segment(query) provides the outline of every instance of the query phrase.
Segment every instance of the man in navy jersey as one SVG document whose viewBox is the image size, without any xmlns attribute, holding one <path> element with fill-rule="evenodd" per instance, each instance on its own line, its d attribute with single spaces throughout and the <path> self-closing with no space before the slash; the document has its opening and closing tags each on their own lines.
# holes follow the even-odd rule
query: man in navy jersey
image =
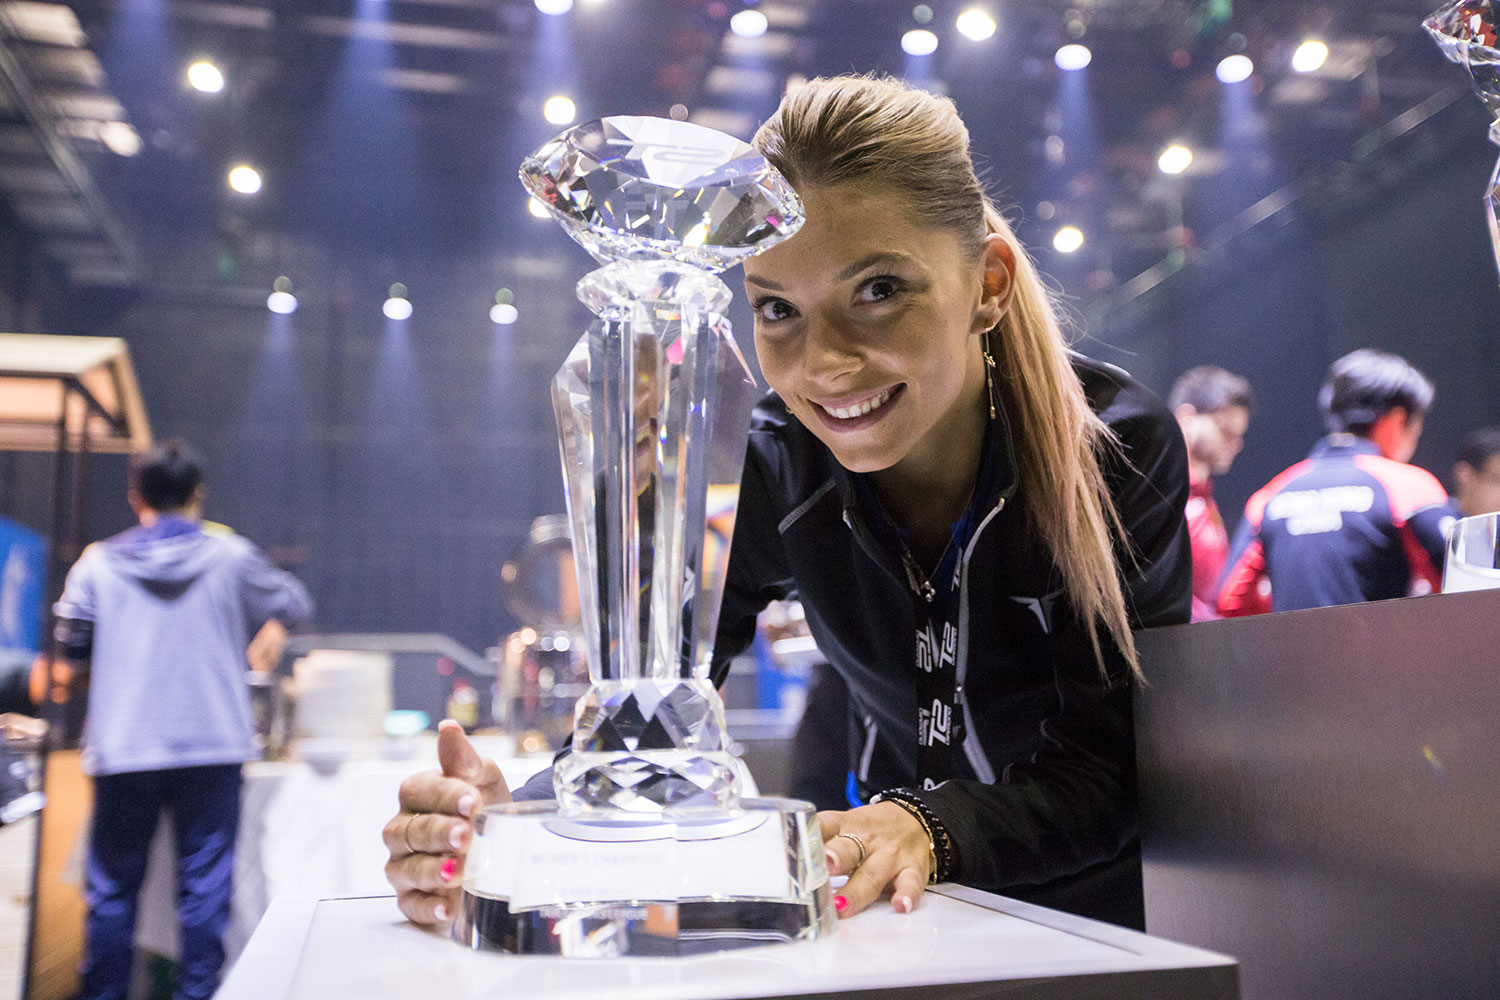
<svg viewBox="0 0 1500 1000">
<path fill-rule="evenodd" d="M 1318 399 L 1329 434 L 1316 444 L 1308 458 L 1281 473 L 1249 499 L 1218 595 L 1218 613 L 1229 616 L 1320 607 L 1428 593 L 1439 588 L 1445 537 L 1455 512 L 1444 489 L 1433 475 L 1410 464 L 1435 392 L 1429 380 L 1400 356 L 1363 348 L 1334 361 Z"/>
</svg>

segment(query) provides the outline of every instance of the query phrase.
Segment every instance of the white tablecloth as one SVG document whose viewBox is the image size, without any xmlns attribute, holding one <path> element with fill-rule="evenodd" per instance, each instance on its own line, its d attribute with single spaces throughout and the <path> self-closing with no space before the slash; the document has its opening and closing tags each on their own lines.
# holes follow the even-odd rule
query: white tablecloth
<svg viewBox="0 0 1500 1000">
<path fill-rule="evenodd" d="M 239 829 L 231 919 L 225 935 L 226 969 L 240 953 L 273 899 L 282 896 L 317 898 L 391 893 L 383 871 L 388 856 L 381 830 L 396 811 L 399 786 L 411 774 L 436 767 L 435 737 L 415 741 L 404 759 L 360 759 L 316 768 L 302 761 L 247 763 Z M 152 856 L 138 906 L 137 947 L 175 959 L 179 952 L 175 904 L 175 853 L 170 824 L 164 818 L 152 846 Z M 551 756 L 512 758 L 508 739 L 475 739 L 479 751 L 496 760 L 509 785 L 514 788 L 550 764 Z M 756 795 L 754 780 L 741 768 L 742 792 Z"/>
<path fill-rule="evenodd" d="M 418 742 L 404 759 L 364 759 L 316 768 L 302 761 L 254 762 L 246 765 L 236 858 L 234 897 L 225 942 L 229 963 L 239 954 L 273 898 L 283 895 L 311 897 L 390 893 L 383 871 L 388 856 L 380 832 L 396 811 L 399 785 L 409 775 L 435 767 L 435 739 Z M 179 951 L 175 906 L 175 847 L 169 822 L 165 818 L 157 832 L 138 908 L 137 947 L 174 958 Z M 508 783 L 515 787 L 550 763 L 550 757 L 506 757 L 507 742 L 480 740 L 480 750 L 498 761 Z"/>
</svg>

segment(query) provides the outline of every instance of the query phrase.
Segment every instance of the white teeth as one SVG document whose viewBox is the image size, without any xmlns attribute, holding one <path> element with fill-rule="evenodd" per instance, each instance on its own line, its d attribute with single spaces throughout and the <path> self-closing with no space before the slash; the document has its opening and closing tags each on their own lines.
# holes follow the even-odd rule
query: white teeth
<svg viewBox="0 0 1500 1000">
<path fill-rule="evenodd" d="M 888 401 L 891 395 L 891 390 L 887 389 L 878 394 L 863 401 L 846 407 L 836 408 L 825 407 L 828 413 L 839 419 L 852 419 L 866 414 L 878 408 Z"/>
</svg>

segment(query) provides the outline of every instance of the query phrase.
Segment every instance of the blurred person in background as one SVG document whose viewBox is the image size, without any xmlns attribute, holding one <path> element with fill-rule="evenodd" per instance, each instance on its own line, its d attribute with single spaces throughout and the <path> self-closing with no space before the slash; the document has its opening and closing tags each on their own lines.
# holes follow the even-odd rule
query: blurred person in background
<svg viewBox="0 0 1500 1000">
<path fill-rule="evenodd" d="M 1213 495 L 1213 476 L 1227 474 L 1243 446 L 1249 423 L 1252 398 L 1248 380 L 1217 366 L 1198 366 L 1186 371 L 1175 381 L 1167 401 L 1182 430 L 1188 450 L 1190 485 L 1186 516 L 1192 549 L 1193 573 L 1193 622 L 1216 619 L 1217 587 L 1229 554 L 1229 537 Z"/>
<path fill-rule="evenodd" d="M 1435 394 L 1431 382 L 1401 356 L 1363 348 L 1334 361 L 1318 397 L 1328 434 L 1316 444 L 1308 458 L 1285 470 L 1249 499 L 1218 599 L 1218 611 L 1226 616 L 1321 607 L 1429 593 L 1440 588 L 1444 551 L 1454 509 L 1442 485 L 1427 471 L 1410 464 Z"/>
<path fill-rule="evenodd" d="M 1487 427 L 1473 431 L 1464 438 L 1460 450 L 1460 457 L 1453 470 L 1453 480 L 1456 488 L 1454 496 L 1460 515 L 1466 517 L 1500 511 L 1500 427 Z"/>
<path fill-rule="evenodd" d="M 128 498 L 140 525 L 87 548 L 68 574 L 63 595 L 56 605 L 58 654 L 69 662 L 88 688 L 82 769 L 93 777 L 95 799 L 86 870 L 87 936 L 83 972 L 83 1000 L 124 1000 L 130 980 L 137 895 L 145 874 L 149 845 L 164 807 L 171 810 L 176 835 L 181 952 L 174 998 L 198 1000 L 215 992 L 224 955 L 221 938 L 229 916 L 242 763 L 256 757 L 245 672 L 250 639 L 269 619 L 296 625 L 310 617 L 313 608 L 303 584 L 275 566 L 248 540 L 201 520 L 204 488 L 201 463 L 184 443 L 173 439 L 131 457 Z"/>
</svg>

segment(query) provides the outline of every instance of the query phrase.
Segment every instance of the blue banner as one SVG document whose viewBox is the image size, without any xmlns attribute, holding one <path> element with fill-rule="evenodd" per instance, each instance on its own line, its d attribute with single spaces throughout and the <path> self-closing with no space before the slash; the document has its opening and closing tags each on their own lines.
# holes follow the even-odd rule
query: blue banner
<svg viewBox="0 0 1500 1000">
<path fill-rule="evenodd" d="M 33 652 L 40 650 L 39 636 L 42 605 L 46 574 L 46 546 L 42 535 L 0 515 L 0 649 L 18 649 Z"/>
</svg>

